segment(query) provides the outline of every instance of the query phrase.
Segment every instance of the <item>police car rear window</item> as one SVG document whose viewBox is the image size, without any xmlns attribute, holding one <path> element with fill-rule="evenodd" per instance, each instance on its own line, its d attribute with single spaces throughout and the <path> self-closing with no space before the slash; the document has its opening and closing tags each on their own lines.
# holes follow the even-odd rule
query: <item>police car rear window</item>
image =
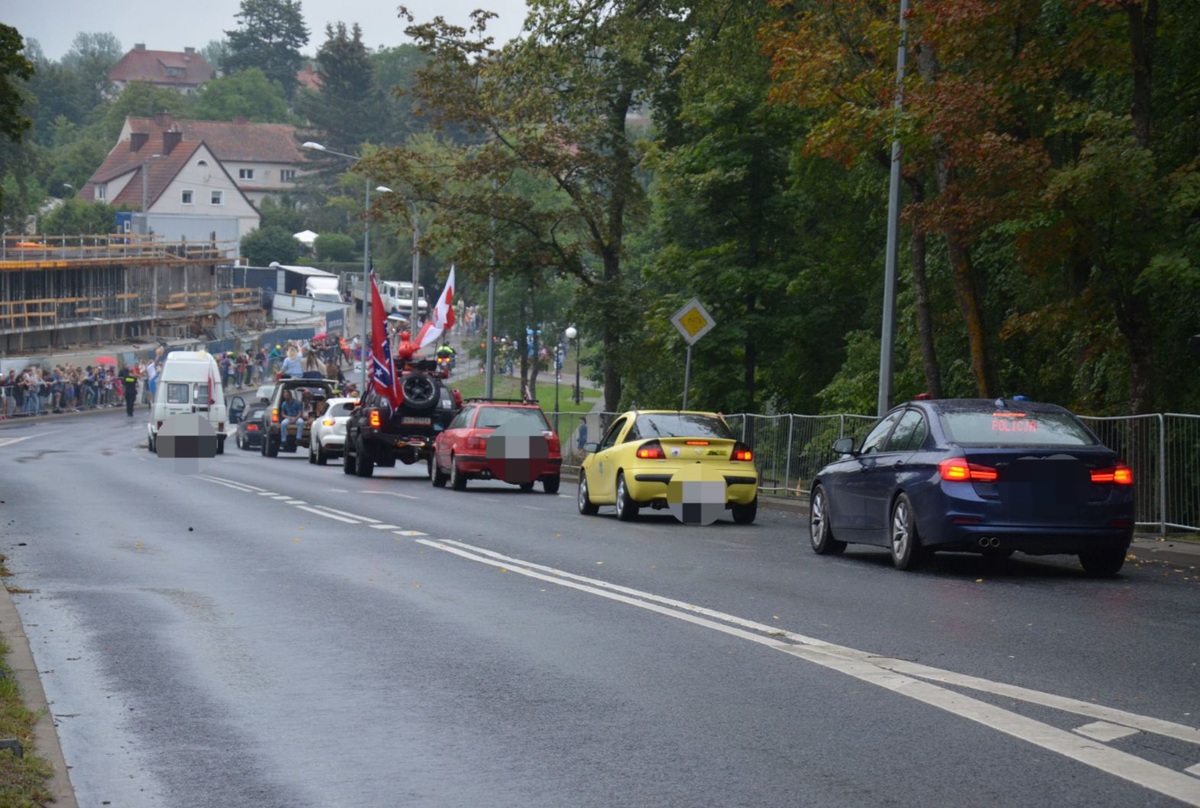
<svg viewBox="0 0 1200 808">
<path fill-rule="evenodd" d="M 992 411 L 944 412 L 939 415 L 946 434 L 954 443 L 970 445 L 1038 446 L 1097 446 L 1097 440 L 1070 414 L 1062 412 L 1028 412 L 1013 410 L 996 410 Z"/>
</svg>

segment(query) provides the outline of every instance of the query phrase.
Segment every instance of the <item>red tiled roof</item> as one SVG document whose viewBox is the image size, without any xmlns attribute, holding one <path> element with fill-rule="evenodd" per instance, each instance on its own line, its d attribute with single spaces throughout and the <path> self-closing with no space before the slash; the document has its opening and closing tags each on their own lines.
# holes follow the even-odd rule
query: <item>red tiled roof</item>
<svg viewBox="0 0 1200 808">
<path fill-rule="evenodd" d="M 108 72 L 109 80 L 115 82 L 143 81 L 161 85 L 198 86 L 214 77 L 216 71 L 201 54 L 191 49 L 186 52 L 156 51 L 147 50 L 142 46 L 137 46 L 122 57 Z"/>
<path fill-rule="evenodd" d="M 126 205 L 138 210 L 142 209 L 143 193 L 143 171 L 145 171 L 146 204 L 149 209 L 204 143 L 181 142 L 168 153 L 163 153 L 161 143 L 154 145 L 147 144 L 137 151 L 132 150 L 130 141 L 122 141 L 110 152 L 100 167 L 78 193 L 77 198 L 87 201 L 94 201 L 95 185 L 106 183 L 133 172 L 133 177 L 118 195 L 103 201 L 114 206 Z"/>
<path fill-rule="evenodd" d="M 154 118 L 127 118 L 127 124 L 132 134 L 148 134 L 148 144 L 161 144 L 163 133 L 169 130 L 182 132 L 183 140 L 189 142 L 203 141 L 219 161 L 263 162 L 289 164 L 302 164 L 307 159 L 297 142 L 295 126 L 284 124 L 251 123 L 244 121 L 229 122 L 178 120 L 169 115 L 161 115 Z"/>
</svg>

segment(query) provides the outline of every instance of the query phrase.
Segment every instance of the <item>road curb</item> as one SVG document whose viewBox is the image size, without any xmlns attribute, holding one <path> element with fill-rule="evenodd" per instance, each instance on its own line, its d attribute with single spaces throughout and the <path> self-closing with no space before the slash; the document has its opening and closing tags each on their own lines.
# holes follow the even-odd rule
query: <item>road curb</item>
<svg viewBox="0 0 1200 808">
<path fill-rule="evenodd" d="M 53 772 L 48 788 L 56 808 L 77 808 L 77 802 L 57 733 L 54 718 L 46 697 L 30 646 L 11 593 L 5 583 L 0 580 L 0 637 L 8 648 L 7 663 L 12 672 L 26 708 L 40 717 L 34 727 L 35 754 L 50 765 Z"/>
</svg>

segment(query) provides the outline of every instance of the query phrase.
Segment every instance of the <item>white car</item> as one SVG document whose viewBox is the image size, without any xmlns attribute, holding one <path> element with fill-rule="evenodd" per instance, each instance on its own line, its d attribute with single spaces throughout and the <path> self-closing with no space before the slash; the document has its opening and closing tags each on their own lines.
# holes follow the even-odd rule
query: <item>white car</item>
<svg viewBox="0 0 1200 808">
<path fill-rule="evenodd" d="M 358 399 L 350 397 L 330 398 L 321 414 L 312 425 L 309 443 L 309 463 L 325 465 L 331 456 L 341 456 L 344 450 L 346 431 L 346 422 L 350 414 L 358 405 Z"/>
</svg>

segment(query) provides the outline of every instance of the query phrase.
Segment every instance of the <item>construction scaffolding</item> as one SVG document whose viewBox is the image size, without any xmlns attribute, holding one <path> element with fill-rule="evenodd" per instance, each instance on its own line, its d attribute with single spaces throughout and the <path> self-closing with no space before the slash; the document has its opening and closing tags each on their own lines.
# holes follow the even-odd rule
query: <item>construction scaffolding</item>
<svg viewBox="0 0 1200 808">
<path fill-rule="evenodd" d="M 117 341 L 221 336 L 230 330 L 261 327 L 264 320 L 262 290 L 235 286 L 238 267 L 234 264 L 237 244 L 224 242 L 164 242 L 155 237 L 119 234 L 63 237 L 5 238 L 0 243 L 0 355 L 19 355 L 27 352 Z"/>
</svg>

